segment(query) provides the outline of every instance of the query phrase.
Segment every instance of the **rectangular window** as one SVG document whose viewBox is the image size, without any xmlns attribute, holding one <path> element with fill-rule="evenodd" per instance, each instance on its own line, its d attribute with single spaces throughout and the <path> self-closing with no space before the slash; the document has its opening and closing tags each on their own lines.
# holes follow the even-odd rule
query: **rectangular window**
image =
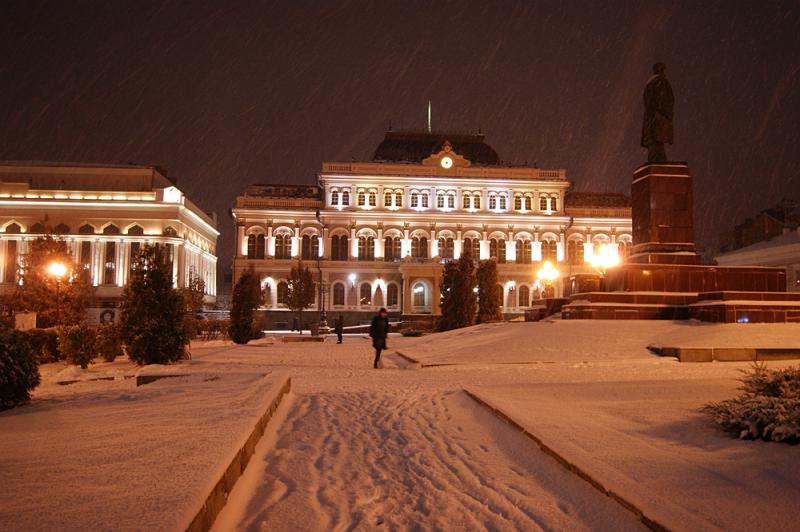
<svg viewBox="0 0 800 532">
<path fill-rule="evenodd" d="M 522 203 L 523 205 L 522 198 L 519 196 L 515 196 L 514 201 L 514 206 L 515 210 L 522 210 Z"/>
<path fill-rule="evenodd" d="M 17 267 L 17 240 L 6 240 L 4 277 L 3 281 L 7 283 L 12 283 L 16 281 Z"/>
<path fill-rule="evenodd" d="M 506 208 L 506 197 L 503 195 L 502 194 L 499 198 L 500 205 L 500 209 L 503 210 L 507 209 Z"/>
<path fill-rule="evenodd" d="M 402 207 L 403 205 L 403 197 L 402 193 L 396 191 L 395 196 L 395 207 Z"/>
<path fill-rule="evenodd" d="M 422 206 L 423 208 L 427 208 L 428 206 L 428 194 L 422 194 L 421 197 L 422 202 Z"/>
<path fill-rule="evenodd" d="M 365 206 L 366 204 L 366 196 L 365 192 L 361 191 L 359 191 L 357 197 L 357 205 L 360 206 Z"/>
<path fill-rule="evenodd" d="M 374 192 L 370 192 L 369 195 L 369 205 L 374 207 L 375 205 L 376 207 L 376 198 L 377 194 Z"/>
<path fill-rule="evenodd" d="M 440 194 L 438 195 L 437 196 L 437 208 L 441 208 L 440 209 L 444 208 L 445 204 L 445 200 L 444 195 Z"/>
<path fill-rule="evenodd" d="M 541 197 L 540 200 L 540 210 L 545 211 L 549 210 L 548 209 L 548 198 L 546 197 Z"/>
<path fill-rule="evenodd" d="M 497 207 L 497 200 L 496 196 L 493 195 L 489 197 L 489 209 L 496 209 Z"/>
<path fill-rule="evenodd" d="M 461 206 L 465 209 L 469 209 L 471 201 L 470 203 L 471 196 L 468 194 L 464 194 L 462 200 L 463 198 L 463 206 Z"/>
<path fill-rule="evenodd" d="M 473 198 L 472 207 L 475 209 L 480 209 L 481 207 L 481 196 L 479 195 L 474 195 Z"/>
<path fill-rule="evenodd" d="M 116 258 L 116 242 L 113 241 L 105 242 L 104 274 L 103 281 L 104 284 L 111 285 L 115 284 Z"/>
<path fill-rule="evenodd" d="M 525 209 L 528 210 L 532 210 L 532 198 L 530 197 L 526 197 L 525 200 Z"/>
<path fill-rule="evenodd" d="M 350 200 L 350 196 L 349 191 L 343 191 L 341 197 L 341 205 L 344 206 L 349 206 Z"/>
<path fill-rule="evenodd" d="M 418 207 L 418 205 L 419 197 L 417 193 L 413 193 L 411 196 L 411 208 Z"/>
<path fill-rule="evenodd" d="M 391 207 L 392 205 L 392 194 L 388 192 L 384 194 L 384 206 L 387 207 Z"/>
<path fill-rule="evenodd" d="M 130 246 L 129 269 L 130 272 L 133 272 L 135 268 L 135 263 L 136 257 L 140 250 L 141 244 L 138 242 L 131 242 Z"/>
<path fill-rule="evenodd" d="M 448 208 L 455 208 L 455 196 L 454 194 L 450 194 L 449 196 L 448 194 Z"/>
<path fill-rule="evenodd" d="M 339 202 L 339 192 L 337 191 L 333 191 L 331 194 L 331 204 L 333 205 L 337 205 Z"/>
<path fill-rule="evenodd" d="M 80 244 L 80 275 L 82 280 L 87 283 L 91 283 L 92 271 L 91 273 L 92 253 L 92 246 L 90 241 L 82 241 Z"/>
</svg>

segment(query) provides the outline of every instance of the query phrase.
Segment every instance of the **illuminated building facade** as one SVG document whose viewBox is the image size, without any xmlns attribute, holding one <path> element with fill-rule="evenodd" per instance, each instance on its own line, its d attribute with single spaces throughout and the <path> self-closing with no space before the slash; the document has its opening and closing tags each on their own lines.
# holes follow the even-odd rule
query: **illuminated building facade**
<svg viewBox="0 0 800 532">
<path fill-rule="evenodd" d="M 519 314 L 533 304 L 545 290 L 535 273 L 549 260 L 560 272 L 552 290 L 557 294 L 563 290 L 562 279 L 583 273 L 595 273 L 588 260 L 602 246 L 616 254 L 626 255 L 632 242 L 629 198 L 615 194 L 571 193 L 565 170 L 503 165 L 482 135 L 467 135 L 388 132 L 370 162 L 324 162 L 316 186 L 292 185 L 252 185 L 238 198 L 232 212 L 236 227 L 234 282 L 246 268 L 253 267 L 262 280 L 268 309 L 266 326 L 284 326 L 288 270 L 301 258 L 322 281 L 324 304 L 329 314 L 345 314 L 349 323 L 365 321 L 379 307 L 387 307 L 392 314 L 407 316 L 439 315 L 442 263 L 459 258 L 466 250 L 479 259 L 496 258 L 503 295 L 503 310 L 508 314 Z"/>
<path fill-rule="evenodd" d="M 96 288 L 95 296 L 100 306 L 113 307 L 128 279 L 132 256 L 145 244 L 163 245 L 173 269 L 173 281 L 176 287 L 186 286 L 191 273 L 204 279 L 209 303 L 216 298 L 216 246 L 218 234 L 215 217 L 205 213 L 191 202 L 159 168 L 150 166 L 2 162 L 0 168 L 0 294 L 9 294 L 18 280 L 21 257 L 26 253 L 30 241 L 48 232 L 57 234 L 64 238 L 80 274 Z"/>
</svg>

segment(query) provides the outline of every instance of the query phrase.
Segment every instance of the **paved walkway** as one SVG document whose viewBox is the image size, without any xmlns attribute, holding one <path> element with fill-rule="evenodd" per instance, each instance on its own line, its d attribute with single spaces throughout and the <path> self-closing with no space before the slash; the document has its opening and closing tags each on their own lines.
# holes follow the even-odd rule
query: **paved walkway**
<svg viewBox="0 0 800 532">
<path fill-rule="evenodd" d="M 281 422 L 264 439 L 246 473 L 232 494 L 228 506 L 217 522 L 217 530 L 421 530 L 540 530 L 617 530 L 642 529 L 632 514 L 567 471 L 516 431 L 476 405 L 461 390 L 462 384 L 514 379 L 514 369 L 503 369 L 490 376 L 484 371 L 457 369 L 414 370 L 394 354 L 387 356 L 384 370 L 372 370 L 369 342 L 353 338 L 338 346 L 334 343 L 197 349 L 193 352 L 195 362 L 284 367 L 292 372 L 294 391 L 275 420 Z"/>
</svg>

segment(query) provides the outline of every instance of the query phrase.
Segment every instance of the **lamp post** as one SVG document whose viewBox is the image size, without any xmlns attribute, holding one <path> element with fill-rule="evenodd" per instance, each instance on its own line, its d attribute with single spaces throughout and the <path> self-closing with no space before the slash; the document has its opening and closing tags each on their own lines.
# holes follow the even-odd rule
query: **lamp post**
<svg viewBox="0 0 800 532">
<path fill-rule="evenodd" d="M 559 278 L 560 274 L 550 261 L 545 261 L 537 272 L 536 277 L 544 284 L 546 295 L 547 295 L 554 281 Z"/>
<path fill-rule="evenodd" d="M 60 325 L 60 289 L 61 279 L 67 274 L 67 269 L 64 263 L 59 261 L 51 262 L 47 269 L 48 274 L 54 278 L 56 283 L 56 325 Z"/>
<path fill-rule="evenodd" d="M 601 244 L 597 252 L 592 254 L 590 261 L 592 267 L 596 269 L 600 275 L 600 290 L 603 291 L 605 282 L 605 276 L 608 269 L 617 266 L 620 262 L 618 254 L 614 252 L 611 247 L 606 244 Z"/>
</svg>

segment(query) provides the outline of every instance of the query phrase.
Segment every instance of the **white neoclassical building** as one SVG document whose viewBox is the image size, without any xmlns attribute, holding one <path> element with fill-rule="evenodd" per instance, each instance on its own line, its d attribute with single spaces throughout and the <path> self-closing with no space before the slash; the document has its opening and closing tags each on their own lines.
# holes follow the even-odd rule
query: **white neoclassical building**
<svg viewBox="0 0 800 532">
<path fill-rule="evenodd" d="M 70 252 L 82 275 L 96 288 L 95 295 L 99 305 L 112 308 L 128 278 L 132 255 L 144 244 L 163 245 L 172 264 L 175 287 L 185 287 L 191 273 L 204 279 L 209 303 L 216 298 L 216 247 L 218 234 L 215 216 L 207 214 L 192 203 L 158 167 L 150 166 L 23 162 L 0 162 L 0 295 L 10 293 L 18 279 L 20 261 L 30 241 L 49 231 L 61 235 L 67 242 Z"/>
<path fill-rule="evenodd" d="M 301 258 L 322 282 L 322 303 L 329 315 L 345 314 L 349 323 L 362 322 L 380 306 L 397 315 L 439 315 L 440 285 L 443 262 L 458 258 L 468 248 L 474 258 L 497 260 L 505 313 L 522 313 L 544 290 L 536 275 L 545 260 L 553 263 L 564 278 L 595 271 L 586 263 L 601 245 L 616 254 L 626 255 L 632 238 L 629 198 L 616 194 L 571 193 L 565 170 L 503 165 L 482 135 L 388 132 L 370 162 L 324 162 L 316 185 L 252 185 L 237 200 L 232 213 L 236 226 L 236 251 L 233 264 L 234 282 L 246 268 L 253 267 L 261 277 L 267 298 L 266 326 L 286 326 L 285 299 L 289 269 Z M 555 292 L 563 290 L 563 282 L 556 281 Z"/>
</svg>

